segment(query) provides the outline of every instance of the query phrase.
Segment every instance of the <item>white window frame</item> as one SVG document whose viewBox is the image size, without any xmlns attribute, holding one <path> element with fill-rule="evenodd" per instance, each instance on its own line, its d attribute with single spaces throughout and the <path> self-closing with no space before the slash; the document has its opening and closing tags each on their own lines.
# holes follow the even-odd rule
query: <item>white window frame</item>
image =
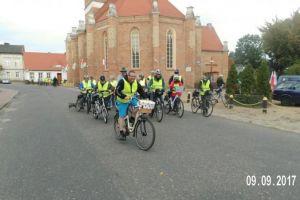
<svg viewBox="0 0 300 200">
<path fill-rule="evenodd" d="M 30 80 L 34 80 L 35 76 L 34 72 L 30 72 Z"/>
<path fill-rule="evenodd" d="M 42 79 L 43 78 L 43 74 L 44 73 L 40 72 L 38 74 L 38 79 Z"/>
<path fill-rule="evenodd" d="M 166 41 L 167 45 L 166 43 L 166 68 L 169 69 L 174 69 L 174 65 L 175 63 L 174 64 L 175 59 L 174 61 L 175 55 L 175 39 L 174 32 L 172 30 L 168 30 L 167 32 Z"/>
<path fill-rule="evenodd" d="M 46 76 L 47 78 L 51 78 L 51 73 L 49 72 L 47 72 Z"/>
<path fill-rule="evenodd" d="M 134 69 L 139 69 L 140 67 L 140 43 L 139 30 L 135 28 L 131 31 L 130 37 L 131 39 L 131 67 Z M 136 53 L 137 55 L 134 54 Z"/>
<path fill-rule="evenodd" d="M 15 76 L 16 74 L 16 78 L 20 78 L 20 73 L 18 72 L 16 72 Z"/>
</svg>

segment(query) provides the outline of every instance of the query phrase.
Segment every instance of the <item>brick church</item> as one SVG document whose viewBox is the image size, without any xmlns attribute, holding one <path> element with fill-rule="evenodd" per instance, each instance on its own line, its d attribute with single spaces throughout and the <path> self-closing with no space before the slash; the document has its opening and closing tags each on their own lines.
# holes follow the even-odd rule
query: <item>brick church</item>
<svg viewBox="0 0 300 200">
<path fill-rule="evenodd" d="M 85 0 L 85 21 L 79 21 L 79 27 L 72 27 L 72 33 L 69 33 L 66 40 L 66 51 L 68 66 L 68 83 L 78 84 L 84 75 L 90 75 L 98 79 L 101 74 L 105 75 L 108 79 L 112 75 L 116 77 L 122 67 L 135 70 L 137 74 L 143 73 L 147 77 L 152 69 L 161 69 L 163 76 L 166 80 L 173 74 L 175 69 L 179 69 L 180 73 L 184 79 L 186 87 L 194 87 L 195 83 L 198 83 L 203 74 L 208 75 L 214 82 L 219 74 L 223 74 L 226 81 L 228 70 L 228 51 L 227 42 L 222 43 L 219 38 L 212 24 L 202 25 L 199 16 L 194 16 L 193 7 L 188 7 L 185 15 L 178 10 L 169 0 Z"/>
</svg>

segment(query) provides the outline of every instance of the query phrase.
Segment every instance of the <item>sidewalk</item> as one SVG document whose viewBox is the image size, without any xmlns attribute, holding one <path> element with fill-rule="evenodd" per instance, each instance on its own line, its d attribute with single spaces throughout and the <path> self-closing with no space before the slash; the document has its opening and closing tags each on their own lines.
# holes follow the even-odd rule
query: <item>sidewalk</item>
<svg viewBox="0 0 300 200">
<path fill-rule="evenodd" d="M 300 133 L 300 106 L 288 107 L 276 105 L 269 106 L 266 114 L 262 112 L 262 108 L 251 108 L 238 106 L 234 106 L 232 110 L 224 107 L 222 102 L 216 104 L 213 111 L 212 116 L 216 116 L 221 117 L 232 120 L 245 122 L 262 126 L 269 127 L 292 132 Z M 191 111 L 191 103 L 187 104 L 185 98 L 184 101 L 185 105 L 185 110 Z"/>
<path fill-rule="evenodd" d="M 0 88 L 0 110 L 6 106 L 18 93 L 18 91 L 9 89 Z"/>
</svg>

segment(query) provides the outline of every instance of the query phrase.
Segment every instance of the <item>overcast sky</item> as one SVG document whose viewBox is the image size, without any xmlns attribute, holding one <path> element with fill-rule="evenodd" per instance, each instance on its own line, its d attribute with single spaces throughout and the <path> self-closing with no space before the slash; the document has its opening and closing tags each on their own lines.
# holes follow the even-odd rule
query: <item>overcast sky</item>
<svg viewBox="0 0 300 200">
<path fill-rule="evenodd" d="M 84 19 L 84 0 L 0 0 L 0 43 L 7 42 L 14 44 L 25 45 L 26 51 L 59 52 L 65 52 L 65 47 L 64 41 L 67 33 L 71 31 L 71 26 L 78 26 L 78 20 Z M 237 40 L 247 34 L 260 34 L 258 27 L 263 26 L 267 22 L 271 22 L 275 18 L 284 19 L 290 17 L 293 12 L 300 8 L 300 0 L 207 0 L 170 0 L 181 12 L 186 13 L 186 7 L 193 6 L 195 14 L 200 16 L 202 24 L 212 23 L 222 41 L 228 41 L 230 51 L 234 51 Z"/>
</svg>

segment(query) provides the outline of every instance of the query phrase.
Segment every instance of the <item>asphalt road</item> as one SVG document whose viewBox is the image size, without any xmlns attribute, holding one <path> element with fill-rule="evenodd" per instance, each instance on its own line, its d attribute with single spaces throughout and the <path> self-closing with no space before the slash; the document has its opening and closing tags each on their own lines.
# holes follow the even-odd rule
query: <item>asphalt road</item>
<svg viewBox="0 0 300 200">
<path fill-rule="evenodd" d="M 67 105 L 74 100 L 78 92 L 74 89 L 33 86 L 13 84 L 1 87 L 17 89 L 21 91 L 8 107 L 0 111 L 0 200 L 62 200 L 75 199 L 84 200 L 113 199 L 178 200 L 187 199 L 191 200 L 214 199 L 230 200 L 237 199 L 300 199 L 300 135 L 296 134 L 234 121 L 212 116 L 207 118 L 187 112 L 181 120 L 171 115 L 164 118 L 162 123 L 154 122 L 157 133 L 155 144 L 150 151 L 145 152 L 138 149 L 133 139 L 128 139 L 125 143 L 114 139 L 112 120 L 106 126 L 101 120 L 95 120 L 84 112 L 79 113 L 73 110 L 69 110 Z M 247 186 L 246 177 L 256 175 L 257 186 Z M 269 175 L 272 179 L 271 186 L 262 186 L 265 182 L 264 177 Z M 281 183 L 287 178 L 285 186 L 276 186 L 277 182 Z M 287 177 L 291 175 L 296 175 L 295 179 Z M 283 180 L 276 176 L 284 176 Z"/>
</svg>

